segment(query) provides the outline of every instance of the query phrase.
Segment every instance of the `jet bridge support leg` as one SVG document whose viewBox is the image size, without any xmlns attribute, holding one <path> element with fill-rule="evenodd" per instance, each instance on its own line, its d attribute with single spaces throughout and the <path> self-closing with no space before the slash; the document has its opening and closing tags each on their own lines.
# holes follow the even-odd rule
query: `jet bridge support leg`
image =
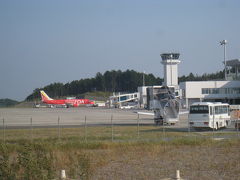
<svg viewBox="0 0 240 180">
<path fill-rule="evenodd" d="M 161 114 L 160 110 L 154 110 L 154 121 L 156 125 L 163 125 L 164 121 L 164 119 L 162 115 Z"/>
<path fill-rule="evenodd" d="M 158 118 L 160 119 L 154 119 L 155 124 L 158 126 L 159 125 L 163 125 L 163 120 L 164 122 L 163 118 Z"/>
</svg>

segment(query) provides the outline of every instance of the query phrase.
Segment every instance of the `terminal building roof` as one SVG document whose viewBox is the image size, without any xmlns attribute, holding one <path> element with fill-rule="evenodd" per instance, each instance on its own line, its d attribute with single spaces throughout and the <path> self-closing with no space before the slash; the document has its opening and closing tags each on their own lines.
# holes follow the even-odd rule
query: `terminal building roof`
<svg viewBox="0 0 240 180">
<path fill-rule="evenodd" d="M 238 59 L 232 59 L 234 60 L 230 60 L 226 61 L 226 66 L 232 66 L 233 67 L 240 66 L 240 60 Z"/>
</svg>

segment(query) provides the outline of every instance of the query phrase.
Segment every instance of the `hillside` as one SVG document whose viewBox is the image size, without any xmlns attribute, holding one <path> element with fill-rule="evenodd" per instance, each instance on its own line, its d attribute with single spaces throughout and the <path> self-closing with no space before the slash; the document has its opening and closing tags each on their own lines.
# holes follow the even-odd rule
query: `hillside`
<svg viewBox="0 0 240 180">
<path fill-rule="evenodd" d="M 11 99 L 5 98 L 7 99 L 0 99 L 0 108 L 3 107 L 10 107 L 15 105 L 19 103 L 20 102 Z"/>
</svg>

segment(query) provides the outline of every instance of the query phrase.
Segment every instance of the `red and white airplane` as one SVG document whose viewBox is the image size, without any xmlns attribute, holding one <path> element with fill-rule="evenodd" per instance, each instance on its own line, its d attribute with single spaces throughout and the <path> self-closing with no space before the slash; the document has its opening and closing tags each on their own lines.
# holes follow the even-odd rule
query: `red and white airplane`
<svg viewBox="0 0 240 180">
<path fill-rule="evenodd" d="M 71 106 L 76 107 L 80 106 L 81 105 L 90 105 L 88 104 L 93 105 L 94 103 L 95 102 L 88 99 L 63 99 L 55 100 L 51 98 L 42 90 L 40 92 L 41 94 L 42 102 L 47 104 L 56 105 L 63 105 L 67 107 Z"/>
</svg>

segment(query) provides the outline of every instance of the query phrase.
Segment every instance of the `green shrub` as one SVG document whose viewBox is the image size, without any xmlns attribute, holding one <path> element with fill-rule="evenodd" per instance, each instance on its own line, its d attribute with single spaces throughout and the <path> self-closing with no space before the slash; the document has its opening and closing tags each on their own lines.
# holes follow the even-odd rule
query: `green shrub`
<svg viewBox="0 0 240 180">
<path fill-rule="evenodd" d="M 80 178 L 81 179 L 89 179 L 92 171 L 91 172 L 90 159 L 88 155 L 84 153 L 84 154 L 77 155 L 79 156 L 77 157 L 78 163 L 78 168 L 77 166 L 78 171 L 78 175 Z"/>
<path fill-rule="evenodd" d="M 54 177 L 53 168 L 52 157 L 52 153 L 48 150 L 43 145 L 39 144 L 25 144 L 19 149 L 18 156 L 18 162 L 22 173 L 21 174 L 22 178 L 26 180 L 42 179 L 42 180 L 46 179 L 51 179 Z"/>
<path fill-rule="evenodd" d="M 16 172 L 17 172 L 19 168 L 17 163 L 16 163 L 14 158 L 11 162 L 10 159 L 10 154 L 6 145 L 5 144 L 1 144 L 0 147 L 0 179 L 3 180 L 12 180 L 16 179 Z"/>
</svg>

